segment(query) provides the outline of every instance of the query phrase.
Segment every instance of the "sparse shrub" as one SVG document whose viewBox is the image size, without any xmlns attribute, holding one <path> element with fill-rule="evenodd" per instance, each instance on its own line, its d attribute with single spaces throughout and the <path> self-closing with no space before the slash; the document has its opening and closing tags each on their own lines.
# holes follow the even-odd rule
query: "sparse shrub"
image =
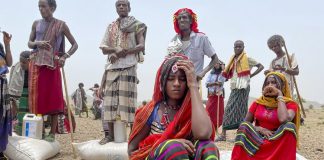
<svg viewBox="0 0 324 160">
<path fill-rule="evenodd" d="M 309 105 L 309 109 L 313 109 L 315 107 L 313 105 Z"/>
<path fill-rule="evenodd" d="M 317 125 L 324 125 L 324 121 L 322 122 L 318 122 Z"/>
</svg>

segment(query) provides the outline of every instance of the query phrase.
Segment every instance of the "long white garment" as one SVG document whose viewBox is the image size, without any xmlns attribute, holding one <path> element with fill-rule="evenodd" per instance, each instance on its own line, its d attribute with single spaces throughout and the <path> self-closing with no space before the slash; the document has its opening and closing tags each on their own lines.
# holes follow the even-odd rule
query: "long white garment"
<svg viewBox="0 0 324 160">
<path fill-rule="evenodd" d="M 78 89 L 73 93 L 72 98 L 74 100 L 75 106 L 78 111 L 81 111 L 82 109 L 82 104 L 83 106 L 82 102 L 83 100 L 82 93 L 81 89 Z"/>
<path fill-rule="evenodd" d="M 230 87 L 232 90 L 235 89 L 245 89 L 249 86 L 250 82 L 250 75 L 239 77 L 238 76 L 236 69 L 233 70 L 233 75 L 230 81 Z M 248 62 L 250 70 L 253 68 L 251 67 L 253 67 L 260 63 L 258 62 L 252 58 L 248 57 Z M 235 60 L 234 64 L 234 68 L 236 68 L 236 63 L 237 63 Z"/>
</svg>

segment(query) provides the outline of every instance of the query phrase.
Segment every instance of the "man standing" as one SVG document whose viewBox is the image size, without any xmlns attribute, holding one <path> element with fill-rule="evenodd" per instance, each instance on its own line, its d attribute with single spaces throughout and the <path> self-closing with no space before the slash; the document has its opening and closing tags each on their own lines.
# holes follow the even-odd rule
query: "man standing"
<svg viewBox="0 0 324 160">
<path fill-rule="evenodd" d="M 101 89 L 104 97 L 103 110 L 103 125 L 105 136 L 99 143 L 104 144 L 114 140 L 113 122 L 119 118 L 123 121 L 130 124 L 132 126 L 134 119 L 135 109 L 137 101 L 137 85 L 138 81 L 137 76 L 137 64 L 140 60 L 138 56 L 139 52 L 144 52 L 145 48 L 145 43 L 146 25 L 133 17 L 128 15 L 131 10 L 129 0 L 117 0 L 115 4 L 119 18 L 108 26 L 100 47 L 104 55 L 108 55 L 107 63 Z"/>
<path fill-rule="evenodd" d="M 76 90 L 72 95 L 72 100 L 74 101 L 75 107 L 75 114 L 80 116 L 79 117 L 81 118 L 82 116 L 81 117 L 82 112 L 86 112 L 87 119 L 88 117 L 88 113 L 87 104 L 86 106 L 87 99 L 85 91 L 83 87 L 84 87 L 84 84 L 83 83 L 79 83 L 78 86 L 80 88 L 76 89 Z"/>
<path fill-rule="evenodd" d="M 93 85 L 95 86 L 89 89 L 89 90 L 93 91 L 93 100 L 92 107 L 91 109 L 95 117 L 94 120 L 100 119 L 101 117 L 101 112 L 102 108 L 101 105 L 102 107 L 101 103 L 102 105 L 102 100 L 99 95 L 99 86 L 97 83 Z"/>
<path fill-rule="evenodd" d="M 178 53 L 183 53 L 188 56 L 190 60 L 194 63 L 195 71 L 197 75 L 198 80 L 202 79 L 208 71 L 212 69 L 214 65 L 218 62 L 218 58 L 213 47 L 205 34 L 198 31 L 197 16 L 192 10 L 187 8 L 183 8 L 178 10 L 174 15 L 174 28 L 177 34 L 171 41 L 168 47 L 168 54 L 173 55 L 171 54 Z M 204 54 L 212 59 L 208 66 L 204 69 Z"/>
<path fill-rule="evenodd" d="M 13 115 L 17 117 L 18 121 L 18 125 L 15 126 L 15 130 L 18 135 L 22 135 L 22 128 L 23 118 L 25 114 L 29 112 L 28 101 L 28 73 L 29 61 L 31 52 L 29 51 L 23 51 L 20 55 L 20 61 L 13 66 L 12 67 L 10 71 L 9 92 L 10 97 L 11 101 L 11 105 L 13 106 Z"/>
<path fill-rule="evenodd" d="M 274 35 L 269 38 L 267 43 L 270 50 L 271 50 L 276 54 L 276 58 L 273 59 L 270 65 L 269 70 L 266 70 L 264 73 L 266 74 L 270 72 L 270 71 L 274 71 L 279 72 L 285 75 L 285 76 L 288 81 L 289 86 L 291 95 L 293 96 L 294 86 L 293 76 L 294 76 L 299 74 L 299 70 L 296 58 L 295 59 L 295 54 L 292 54 L 289 58 L 291 61 L 291 68 L 288 61 L 288 59 L 287 54 L 284 52 L 283 47 L 285 42 L 284 41 L 283 37 L 280 35 Z"/>
<path fill-rule="evenodd" d="M 52 142 L 55 140 L 55 132 L 57 125 L 58 114 L 63 113 L 64 109 L 64 102 L 62 90 L 62 84 L 60 68 L 64 66 L 65 60 L 68 58 L 77 50 L 78 46 L 66 23 L 53 17 L 53 14 L 57 6 L 55 0 L 39 0 L 38 5 L 42 18 L 42 19 L 34 21 L 30 35 L 28 44 L 29 48 L 33 49 L 31 57 L 29 72 L 30 79 L 29 84 L 29 106 L 32 113 L 46 115 L 51 115 L 51 129 L 49 135 L 45 136 L 45 140 Z M 65 45 L 64 40 L 66 36 L 71 45 L 71 47 L 68 52 L 65 52 Z"/>
<path fill-rule="evenodd" d="M 230 85 L 231 91 L 229 99 L 226 106 L 224 116 L 223 115 L 222 131 L 221 135 L 215 141 L 226 141 L 226 130 L 237 129 L 242 121 L 243 122 L 248 110 L 248 101 L 250 89 L 250 79 L 256 75 L 263 70 L 264 66 L 253 59 L 247 56 L 247 54 L 244 50 L 244 42 L 240 40 L 236 40 L 234 44 L 234 50 L 235 54 L 231 58 L 228 64 L 223 72 L 223 76 L 228 79 L 230 79 Z M 257 68 L 254 73 L 251 74 L 251 69 L 256 66 Z"/>
</svg>

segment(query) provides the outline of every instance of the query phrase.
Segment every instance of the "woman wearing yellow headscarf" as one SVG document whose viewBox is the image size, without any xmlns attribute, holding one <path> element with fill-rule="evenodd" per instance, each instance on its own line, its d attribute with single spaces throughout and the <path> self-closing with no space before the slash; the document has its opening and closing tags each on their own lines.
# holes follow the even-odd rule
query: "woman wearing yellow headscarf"
<svg viewBox="0 0 324 160">
<path fill-rule="evenodd" d="M 232 160 L 241 159 L 259 159 L 266 160 L 279 159 L 294 160 L 296 159 L 296 149 L 298 142 L 299 115 L 298 104 L 291 99 L 291 96 L 288 83 L 284 75 L 278 72 L 270 72 L 265 79 L 262 90 L 262 96 L 255 101 L 250 107 L 245 119 L 238 129 L 232 154 Z"/>
</svg>

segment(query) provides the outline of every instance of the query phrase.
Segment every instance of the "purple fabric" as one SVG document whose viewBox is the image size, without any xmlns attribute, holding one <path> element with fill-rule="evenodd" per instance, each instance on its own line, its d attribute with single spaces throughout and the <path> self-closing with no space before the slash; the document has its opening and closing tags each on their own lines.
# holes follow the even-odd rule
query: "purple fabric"
<svg viewBox="0 0 324 160">
<path fill-rule="evenodd" d="M 162 155 L 161 154 L 159 158 L 158 156 L 158 160 L 162 160 L 162 159 L 168 152 L 174 148 L 179 147 L 182 145 L 178 143 L 176 144 L 174 144 L 170 146 L 169 147 L 167 150 L 166 149 Z"/>
<path fill-rule="evenodd" d="M 8 112 L 7 111 L 6 117 L 5 115 L 4 121 L 0 123 L 0 152 L 3 152 L 6 148 L 7 143 L 8 145 L 8 136 L 11 135 L 12 131 L 12 123 L 10 114 L 12 113 Z M 1 106 L 0 109 L 0 115 L 2 115 L 3 110 Z"/>
</svg>

